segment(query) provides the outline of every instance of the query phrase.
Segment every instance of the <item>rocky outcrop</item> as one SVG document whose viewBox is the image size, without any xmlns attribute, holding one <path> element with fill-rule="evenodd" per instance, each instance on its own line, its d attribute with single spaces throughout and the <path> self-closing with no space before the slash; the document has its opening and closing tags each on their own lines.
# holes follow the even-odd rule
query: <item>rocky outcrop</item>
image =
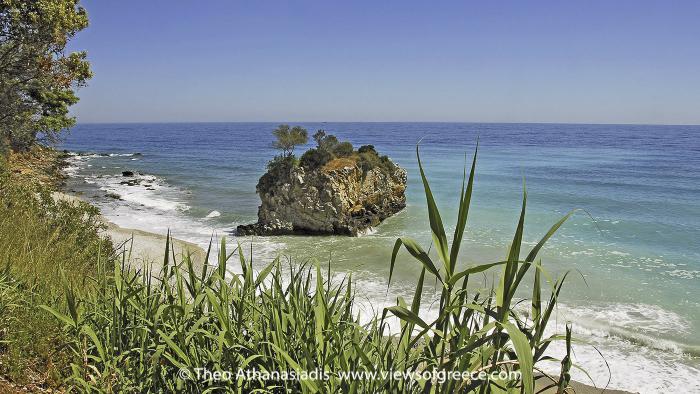
<svg viewBox="0 0 700 394">
<path fill-rule="evenodd" d="M 379 167 L 364 172 L 351 159 L 336 159 L 317 169 L 311 170 L 295 166 L 274 173 L 270 171 L 262 176 L 256 188 L 262 202 L 258 211 L 258 223 L 238 226 L 237 235 L 270 235 L 303 234 L 325 235 L 334 234 L 356 236 L 369 228 L 376 226 L 388 217 L 398 212 L 405 207 L 406 171 L 396 165 L 391 171 Z"/>
</svg>

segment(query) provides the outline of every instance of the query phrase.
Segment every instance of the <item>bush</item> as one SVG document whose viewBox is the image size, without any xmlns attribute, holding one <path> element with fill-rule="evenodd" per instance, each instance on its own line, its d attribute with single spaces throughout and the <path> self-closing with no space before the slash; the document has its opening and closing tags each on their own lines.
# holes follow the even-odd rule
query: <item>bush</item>
<svg viewBox="0 0 700 394">
<path fill-rule="evenodd" d="M 354 151 L 353 147 L 351 143 L 347 141 L 344 141 L 339 143 L 333 147 L 332 153 L 337 157 L 348 157 L 352 155 Z"/>
<path fill-rule="evenodd" d="M 380 157 L 377 153 L 373 148 L 371 149 L 365 149 L 359 153 L 358 166 L 363 172 L 365 174 L 369 171 L 377 168 L 381 170 L 386 173 L 393 173 L 395 170 L 395 166 L 393 162 L 385 155 Z"/>
<path fill-rule="evenodd" d="M 374 146 L 372 145 L 363 145 L 358 149 L 358 153 L 362 154 L 363 153 L 372 153 L 377 154 L 377 151 L 376 151 Z"/>
<path fill-rule="evenodd" d="M 267 167 L 268 171 L 273 172 L 285 172 L 298 165 L 298 161 L 294 155 L 288 156 L 278 155 L 271 160 L 267 163 Z"/>
<path fill-rule="evenodd" d="M 384 155 L 380 157 L 380 167 L 386 170 L 386 171 L 393 172 L 397 169 L 395 165 L 387 155 Z"/>
<path fill-rule="evenodd" d="M 298 165 L 298 161 L 294 155 L 288 156 L 278 155 L 267 163 L 267 172 L 261 176 L 256 187 L 259 192 L 267 190 L 278 181 L 288 179 L 291 173 L 292 169 Z"/>
<path fill-rule="evenodd" d="M 327 151 L 316 148 L 313 148 L 306 151 L 302 156 L 300 160 L 300 166 L 309 169 L 316 169 L 321 167 L 331 160 L 332 158 L 331 154 Z"/>
</svg>

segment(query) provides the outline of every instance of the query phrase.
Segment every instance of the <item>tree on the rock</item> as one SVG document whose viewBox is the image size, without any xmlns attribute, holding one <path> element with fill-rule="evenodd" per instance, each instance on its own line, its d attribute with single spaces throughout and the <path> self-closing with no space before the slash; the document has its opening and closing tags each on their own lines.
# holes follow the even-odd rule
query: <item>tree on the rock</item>
<svg viewBox="0 0 700 394">
<path fill-rule="evenodd" d="M 276 138 L 276 139 L 273 143 L 273 147 L 281 150 L 284 157 L 291 157 L 293 154 L 295 146 L 306 144 L 308 140 L 308 133 L 306 129 L 298 126 L 292 128 L 288 125 L 284 124 L 277 127 L 273 132 Z"/>
<path fill-rule="evenodd" d="M 4 151 L 8 147 L 19 150 L 28 148 L 39 139 L 56 141 L 61 131 L 75 124 L 75 118 L 69 115 L 68 108 L 79 100 L 73 90 L 84 85 L 91 75 L 85 52 L 64 53 L 68 41 L 89 24 L 85 10 L 78 5 L 79 0 L 47 0 L 37 1 L 15 0 L 0 0 L 0 149 Z"/>
<path fill-rule="evenodd" d="M 323 141 L 327 134 L 326 134 L 325 130 L 321 129 L 319 129 L 313 136 L 314 141 L 316 142 L 318 147 L 320 147 L 321 146 Z"/>
<path fill-rule="evenodd" d="M 324 129 L 319 129 L 313 136 L 314 141 L 317 143 L 317 149 L 320 151 L 324 151 L 328 153 L 332 153 L 335 147 L 339 142 L 337 138 L 331 134 L 327 134 Z"/>
</svg>

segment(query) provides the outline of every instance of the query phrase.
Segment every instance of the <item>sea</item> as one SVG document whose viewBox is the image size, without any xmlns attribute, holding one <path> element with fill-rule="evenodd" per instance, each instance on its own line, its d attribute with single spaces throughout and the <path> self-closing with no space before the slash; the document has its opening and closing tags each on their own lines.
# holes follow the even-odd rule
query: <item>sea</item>
<svg viewBox="0 0 700 394">
<path fill-rule="evenodd" d="M 320 128 L 358 147 L 369 143 L 408 171 L 407 208 L 360 237 L 321 236 L 235 237 L 235 226 L 255 221 L 260 201 L 254 186 L 277 151 L 272 147 L 274 123 L 165 123 L 77 124 L 59 146 L 71 153 L 67 190 L 97 205 L 105 217 L 122 227 L 167 234 L 207 247 L 210 241 L 226 237 L 229 244 L 242 243 L 259 268 L 278 256 L 297 261 L 318 261 L 338 275 L 352 273 L 358 295 L 368 306 L 363 313 L 370 314 L 395 303 L 397 295 L 411 300 L 420 271 L 419 264 L 402 251 L 388 292 L 387 283 L 392 246 L 398 236 L 413 237 L 427 249 L 431 244 L 425 197 L 416 162 L 417 145 L 449 235 L 454 228 L 464 168 L 479 144 L 474 191 L 459 266 L 498 261 L 505 257 L 517 223 L 524 189 L 528 190 L 524 243 L 531 248 L 558 219 L 574 208 L 580 210 L 558 231 L 541 252 L 542 263 L 552 281 L 569 272 L 551 330 L 562 332 L 567 322 L 573 322 L 575 364 L 574 379 L 587 384 L 644 393 L 700 392 L 700 130 L 700 126 L 642 125 L 445 123 L 299 123 L 310 135 Z M 429 318 L 435 307 L 429 301 L 440 288 L 426 286 L 422 314 Z M 136 186 L 123 185 L 122 171 L 131 171 L 142 181 Z M 490 283 L 500 272 L 495 269 L 480 277 L 484 284 Z M 563 347 L 560 343 L 550 350 L 561 358 Z M 529 282 L 523 289 L 522 298 L 528 298 Z M 313 145 L 296 147 L 298 154 Z M 555 372 L 557 362 L 544 367 Z"/>
</svg>

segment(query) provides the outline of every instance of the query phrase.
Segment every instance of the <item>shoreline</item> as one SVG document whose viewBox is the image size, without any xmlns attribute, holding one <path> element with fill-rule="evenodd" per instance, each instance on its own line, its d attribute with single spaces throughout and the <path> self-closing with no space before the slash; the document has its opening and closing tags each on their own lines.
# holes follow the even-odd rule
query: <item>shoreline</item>
<svg viewBox="0 0 700 394">
<path fill-rule="evenodd" d="M 106 227 L 103 234 L 109 237 L 113 242 L 115 249 L 127 254 L 127 261 L 135 268 L 143 268 L 150 265 L 151 272 L 155 273 L 159 272 L 158 268 L 163 266 L 166 239 L 166 235 L 159 234 L 138 229 L 121 227 L 100 215 Z M 206 256 L 206 251 L 196 244 L 175 238 L 171 236 L 171 254 L 181 257 L 189 252 L 195 266 L 201 266 Z M 68 193 L 64 191 L 56 191 L 51 194 L 55 200 L 64 201 L 71 203 L 81 202 L 92 205 L 80 197 Z"/>
</svg>

